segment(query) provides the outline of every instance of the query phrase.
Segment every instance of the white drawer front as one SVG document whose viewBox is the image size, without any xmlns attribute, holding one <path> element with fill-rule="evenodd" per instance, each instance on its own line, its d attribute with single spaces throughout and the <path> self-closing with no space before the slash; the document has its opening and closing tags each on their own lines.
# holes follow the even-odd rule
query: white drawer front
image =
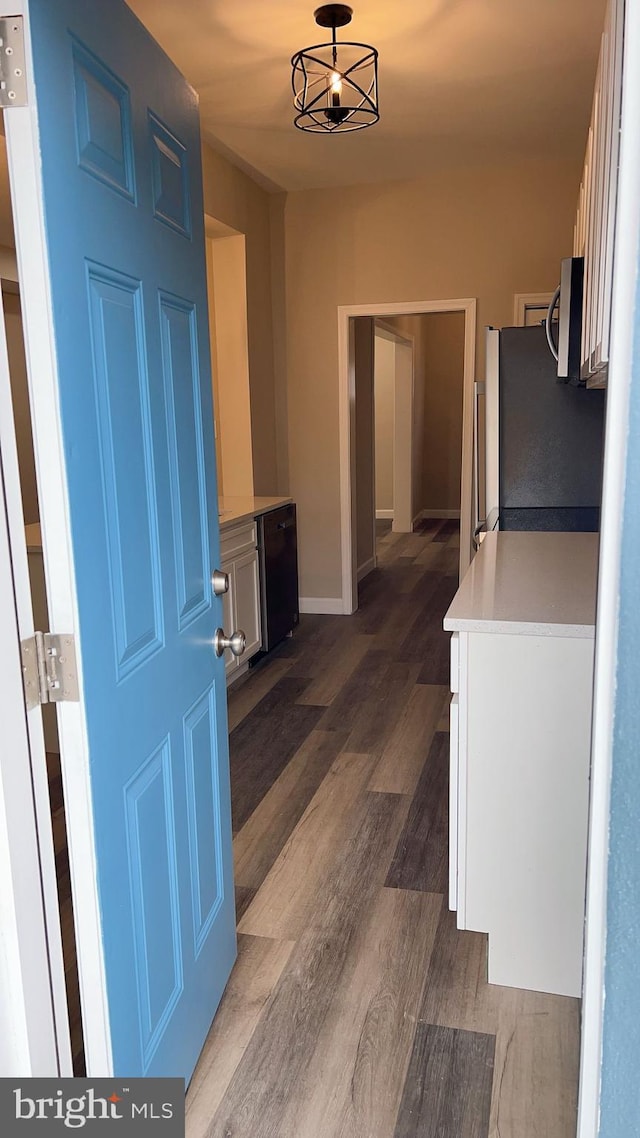
<svg viewBox="0 0 640 1138">
<path fill-rule="evenodd" d="M 220 537 L 221 559 L 225 561 L 256 548 L 257 542 L 257 525 L 252 521 L 227 530 L 222 530 Z"/>
<path fill-rule="evenodd" d="M 452 693 L 458 693 L 460 689 L 459 684 L 460 656 L 460 644 L 459 633 L 455 632 L 451 634 L 450 655 L 450 689 Z"/>
<path fill-rule="evenodd" d="M 449 909 L 453 911 L 458 909 L 458 847 L 459 831 L 458 827 L 459 811 L 459 698 L 457 694 L 452 697 L 450 705 L 450 774 L 449 797 Z"/>
</svg>

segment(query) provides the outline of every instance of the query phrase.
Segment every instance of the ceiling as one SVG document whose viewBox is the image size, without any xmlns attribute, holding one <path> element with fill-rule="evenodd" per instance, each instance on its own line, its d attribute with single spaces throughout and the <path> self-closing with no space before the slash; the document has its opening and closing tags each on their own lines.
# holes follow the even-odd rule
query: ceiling
<svg viewBox="0 0 640 1138">
<path fill-rule="evenodd" d="M 289 60 L 293 52 L 325 38 L 312 17 L 317 0 L 128 0 L 129 4 L 199 92 L 204 137 L 271 188 L 290 190 L 419 177 L 439 168 L 531 159 L 572 157 L 579 161 L 584 149 L 606 0 L 394 0 L 352 0 L 355 16 L 346 36 L 378 47 L 381 122 L 359 133 L 327 136 L 307 135 L 293 128 Z"/>
</svg>

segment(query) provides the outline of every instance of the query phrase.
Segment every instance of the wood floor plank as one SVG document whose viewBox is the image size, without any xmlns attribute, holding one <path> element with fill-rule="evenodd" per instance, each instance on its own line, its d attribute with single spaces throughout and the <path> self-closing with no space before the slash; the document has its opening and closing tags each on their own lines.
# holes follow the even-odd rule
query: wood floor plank
<svg viewBox="0 0 640 1138">
<path fill-rule="evenodd" d="M 387 665 L 384 675 L 380 679 L 378 689 L 373 698 L 361 704 L 353 714 L 351 721 L 351 729 L 346 746 L 351 751 L 381 755 L 403 712 L 418 678 L 419 665 L 393 662 Z"/>
<path fill-rule="evenodd" d="M 349 678 L 322 717 L 319 727 L 323 730 L 338 730 L 344 728 L 357 708 L 375 697 L 388 666 L 388 658 L 387 654 L 372 647 L 353 670 Z"/>
<path fill-rule="evenodd" d="M 372 649 L 365 655 L 317 725 L 323 730 L 340 729 L 346 722 L 351 727 L 347 749 L 353 752 L 381 754 L 408 700 L 420 670 L 419 666 L 390 661 L 388 652 Z"/>
<path fill-rule="evenodd" d="M 458 537 L 460 528 L 460 523 L 458 519 L 446 519 L 439 528 L 433 539 L 434 542 L 446 542 L 452 537 Z"/>
<path fill-rule="evenodd" d="M 430 593 L 408 632 L 397 648 L 395 658 L 400 661 L 421 663 L 420 682 L 447 685 L 449 678 L 450 635 L 443 630 L 442 625 L 443 616 L 457 590 L 457 578 L 452 576 L 443 577 L 438 574 L 428 574 L 436 578 L 435 585 Z"/>
<path fill-rule="evenodd" d="M 495 1043 L 495 1036 L 419 1023 L 394 1138 L 488 1138 Z"/>
<path fill-rule="evenodd" d="M 574 1138 L 577 1126 L 577 1094 L 579 1070 L 580 1004 L 578 1000 L 510 989 L 500 989 L 507 998 L 498 1001 L 498 1023 L 493 1090 L 489 1136 L 493 1138 Z"/>
<path fill-rule="evenodd" d="M 350 678 L 354 670 L 372 646 L 370 637 L 365 635 L 354 635 L 345 642 L 332 641 L 329 653 L 323 656 L 320 667 L 297 702 L 302 705 L 329 706 Z"/>
<path fill-rule="evenodd" d="M 290 659 L 266 659 L 257 667 L 251 670 L 240 680 L 228 687 L 228 727 L 230 733 L 287 672 L 291 665 Z"/>
<path fill-rule="evenodd" d="M 323 708 L 297 706 L 296 701 L 305 689 L 307 681 L 286 675 L 280 679 L 233 731 L 230 736 L 230 758 L 232 785 L 232 810 L 234 831 L 238 831 L 252 814 L 256 807 L 323 714 Z"/>
<path fill-rule="evenodd" d="M 339 643 L 345 642 L 343 617 L 327 616 L 323 618 L 326 623 L 311 629 L 304 640 L 297 639 L 295 652 L 289 673 L 293 677 L 301 677 L 310 680 L 318 677 L 331 668 L 336 659 L 336 648 Z"/>
<path fill-rule="evenodd" d="M 435 731 L 438 730 L 445 706 L 449 704 L 449 689 L 442 685 L 418 685 L 413 688 L 402 714 L 384 749 L 372 776 L 369 789 L 382 792 L 414 795 Z"/>
<path fill-rule="evenodd" d="M 384 546 L 380 550 L 378 560 L 378 564 L 382 566 L 392 561 L 400 555 L 404 555 L 406 550 L 411 547 L 411 539 L 417 535 L 410 533 L 392 533 L 389 539 L 384 542 Z"/>
<path fill-rule="evenodd" d="M 256 889 L 251 887 L 239 884 L 236 878 L 235 885 L 236 925 L 240 922 L 241 919 L 256 893 Z"/>
<path fill-rule="evenodd" d="M 498 1026 L 495 1002 L 487 981 L 487 938 L 485 934 L 457 930 L 456 915 L 445 906 L 442 910 L 439 925 L 431 958 L 419 1017 L 422 1021 L 443 1026 L 460 1027 L 472 1031 L 496 1033 Z"/>
<path fill-rule="evenodd" d="M 251 888 L 252 897 L 262 884 L 314 795 L 346 742 L 348 732 L 325 732 L 314 730 L 309 735 L 234 839 L 235 881 Z"/>
<path fill-rule="evenodd" d="M 380 868 L 390 855 L 394 843 L 389 837 L 400 829 L 405 809 L 404 800 L 399 796 L 364 793 L 360 797 L 358 813 L 353 815 L 350 840 L 344 843 L 332 868 L 331 888 L 313 895 L 313 917 L 297 943 L 270 1002 L 264 1012 L 207 1133 L 207 1138 L 284 1138 L 283 1117 L 300 1087 L 303 1074 L 311 1059 L 362 922 L 380 888 Z"/>
<path fill-rule="evenodd" d="M 231 1080 L 292 952 L 294 944 L 241 935 L 238 940 L 238 957 L 190 1084 L 186 1098 L 186 1132 L 189 1138 L 203 1138 Z"/>
<path fill-rule="evenodd" d="M 282 1133 L 300 1138 L 315 1138 L 319 1135 L 335 1135 L 344 1138 L 392 1138 L 412 1047 L 419 1006 L 442 903 L 440 896 L 382 889 L 361 928 L 334 994 L 313 1054 L 285 1116 Z"/>
<path fill-rule="evenodd" d="M 280 939 L 297 939 L 314 919 L 315 909 L 323 893 L 332 889 L 331 880 L 334 862 L 343 855 L 344 848 L 351 840 L 355 817 L 359 817 L 363 792 L 371 775 L 374 759 L 371 755 L 342 753 L 333 765 L 289 838 L 240 924 L 240 931 Z M 408 807 L 408 799 L 403 799 L 405 814 Z"/>
<path fill-rule="evenodd" d="M 496 1034 L 494 1079 L 489 1138 L 574 1138 L 576 1130 L 579 1045 L 579 1000 L 487 984 L 486 935 L 456 929 L 456 915 L 443 908 L 431 957 L 419 1020 L 445 1026 Z"/>
<path fill-rule="evenodd" d="M 414 795 L 405 825 L 399 839 L 385 884 L 391 888 L 408 889 L 445 894 L 448 886 L 448 796 L 449 735 L 435 734 Z"/>
<path fill-rule="evenodd" d="M 445 707 L 439 720 L 436 729 L 439 732 L 450 732 L 450 698 L 448 698 Z"/>
</svg>

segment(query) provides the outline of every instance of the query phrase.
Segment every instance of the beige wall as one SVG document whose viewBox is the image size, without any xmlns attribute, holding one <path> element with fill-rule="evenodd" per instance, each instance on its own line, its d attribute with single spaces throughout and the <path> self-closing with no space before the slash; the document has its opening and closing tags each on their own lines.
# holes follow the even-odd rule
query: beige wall
<svg viewBox="0 0 640 1138">
<path fill-rule="evenodd" d="M 203 148 L 204 213 L 246 235 L 247 314 L 254 485 L 256 494 L 274 494 L 278 492 L 276 429 L 276 397 L 274 389 L 274 354 L 271 271 L 270 195 L 243 172 L 205 144 Z"/>
<path fill-rule="evenodd" d="M 354 321 L 354 351 L 356 410 L 355 425 L 356 469 L 356 545 L 357 565 L 358 571 L 370 562 L 375 553 L 374 532 L 374 515 L 375 511 L 374 488 L 374 324 L 372 319 L 364 317 Z"/>
<path fill-rule="evenodd" d="M 39 513 L 29 399 L 25 354 L 19 296 L 6 292 L 2 298 L 5 318 L 12 399 L 24 519 L 25 524 L 31 524 L 39 521 Z"/>
<path fill-rule="evenodd" d="M 216 419 L 219 492 L 227 495 L 254 496 L 254 478 L 252 446 L 251 398 L 249 376 L 247 301 L 244 234 L 217 238 L 207 237 L 207 253 L 209 308 L 214 384 L 214 408 Z"/>
<path fill-rule="evenodd" d="M 374 386 L 375 424 L 375 510 L 393 511 L 394 411 L 395 379 L 395 346 L 392 340 L 380 335 L 375 335 Z"/>
<path fill-rule="evenodd" d="M 439 172 L 421 180 L 290 193 L 285 207 L 286 324 L 290 491 L 298 502 L 300 586 L 303 597 L 338 597 L 341 589 L 340 518 L 336 309 L 339 305 L 478 297 L 478 376 L 483 374 L 483 327 L 487 324 L 502 325 L 511 323 L 514 293 L 552 290 L 557 282 L 560 258 L 571 252 L 576 191 L 581 171 L 576 163 L 553 162 Z"/>
<path fill-rule="evenodd" d="M 465 314 L 461 312 L 427 314 L 421 317 L 424 358 L 424 438 L 422 468 L 421 505 L 423 510 L 460 510 L 460 492 Z"/>
</svg>

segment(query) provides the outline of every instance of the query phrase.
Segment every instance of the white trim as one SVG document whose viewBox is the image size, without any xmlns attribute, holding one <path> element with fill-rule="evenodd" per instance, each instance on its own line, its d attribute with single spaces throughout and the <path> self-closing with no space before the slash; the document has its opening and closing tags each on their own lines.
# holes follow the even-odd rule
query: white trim
<svg viewBox="0 0 640 1138">
<path fill-rule="evenodd" d="M 249 661 L 243 664 L 242 664 L 226 675 L 226 687 L 228 688 L 243 676 L 247 674 L 249 670 Z"/>
<path fill-rule="evenodd" d="M 325 597 L 319 598 L 299 597 L 299 613 L 306 614 L 343 615 L 344 611 L 343 601 L 341 597 Z"/>
<path fill-rule="evenodd" d="M 393 509 L 376 509 L 375 516 L 377 520 L 392 520 L 394 515 Z"/>
<path fill-rule="evenodd" d="M 460 577 L 464 574 L 471 560 L 471 544 L 473 444 L 473 388 L 475 377 L 476 322 L 477 301 L 474 297 L 453 300 L 415 301 L 338 306 L 338 354 L 341 518 L 342 609 L 345 614 L 353 613 L 357 606 L 357 586 L 352 538 L 354 529 L 352 484 L 352 464 L 354 444 L 354 413 L 355 389 L 350 350 L 350 322 L 353 317 L 364 316 L 379 317 L 405 315 L 419 315 L 436 312 L 464 311 L 465 317 L 461 501 Z"/>
<path fill-rule="evenodd" d="M 371 572 L 376 568 L 376 559 L 374 555 L 366 561 L 360 566 L 358 567 L 357 576 L 358 583 L 366 577 Z M 342 601 L 340 601 L 341 605 Z"/>
<path fill-rule="evenodd" d="M 420 521 L 427 518 L 448 519 L 459 519 L 461 511 L 458 509 L 430 509 L 424 508 L 418 515 L 416 520 Z"/>
<path fill-rule="evenodd" d="M 409 334 L 402 334 L 395 329 L 392 325 L 383 320 L 374 319 L 374 336 L 379 334 L 380 338 L 414 347 L 415 337 Z"/>
<path fill-rule="evenodd" d="M 606 937 L 606 917 L 611 769 L 616 676 L 619 588 L 630 383 L 632 373 L 634 320 L 640 251 L 640 151 L 637 145 L 637 124 L 640 119 L 640 69 L 635 65 L 640 51 L 640 5 L 625 4 L 623 83 L 618 202 L 614 256 L 611 350 L 609 363 L 595 660 L 595 675 L 585 950 L 578 1132 L 578 1138 L 596 1138 L 599 1129 Z"/>
<path fill-rule="evenodd" d="M 13 762 L 25 764 L 25 775 L 32 784 L 45 916 L 48 951 L 47 967 L 50 977 L 57 1046 L 57 1067 L 62 1076 L 73 1075 L 71 1046 L 54 844 L 52 828 L 47 765 L 42 713 L 39 707 L 34 707 L 26 715 L 28 745 L 26 753 L 15 754 Z M 0 456 L 2 461 L 13 585 L 15 593 L 15 610 L 19 640 L 28 640 L 35 631 L 23 511 L 4 312 L 4 296 L 0 303 Z"/>
<path fill-rule="evenodd" d="M 514 294 L 514 326 L 525 326 L 526 320 L 526 310 L 532 308 L 543 308 L 547 309 L 553 297 L 553 291 L 549 292 L 520 294 Z"/>
<path fill-rule="evenodd" d="M 78 638 L 78 613 L 68 511 L 68 500 L 59 408 L 57 364 L 40 177 L 40 146 L 27 4 L 18 0 L 7 15 L 24 14 L 25 48 L 29 106 L 6 111 L 5 122 L 11 195 L 16 236 L 18 272 L 21 283 L 25 340 L 48 603 L 52 628 L 75 634 L 81 700 L 57 705 L 65 805 L 87 1072 L 89 1077 L 108 1076 L 113 1070 L 97 882 L 87 736 L 83 699 L 81 650 Z"/>
<path fill-rule="evenodd" d="M 0 1073 L 4 1076 L 56 1075 L 59 1068 L 55 1017 L 50 981 L 46 918 L 40 870 L 37 828 L 31 780 L 29 743 L 23 693 L 19 638 L 3 473 L 0 467 L 0 672 L 0 699 L 3 743 L 0 749 L 0 977 Z"/>
</svg>

